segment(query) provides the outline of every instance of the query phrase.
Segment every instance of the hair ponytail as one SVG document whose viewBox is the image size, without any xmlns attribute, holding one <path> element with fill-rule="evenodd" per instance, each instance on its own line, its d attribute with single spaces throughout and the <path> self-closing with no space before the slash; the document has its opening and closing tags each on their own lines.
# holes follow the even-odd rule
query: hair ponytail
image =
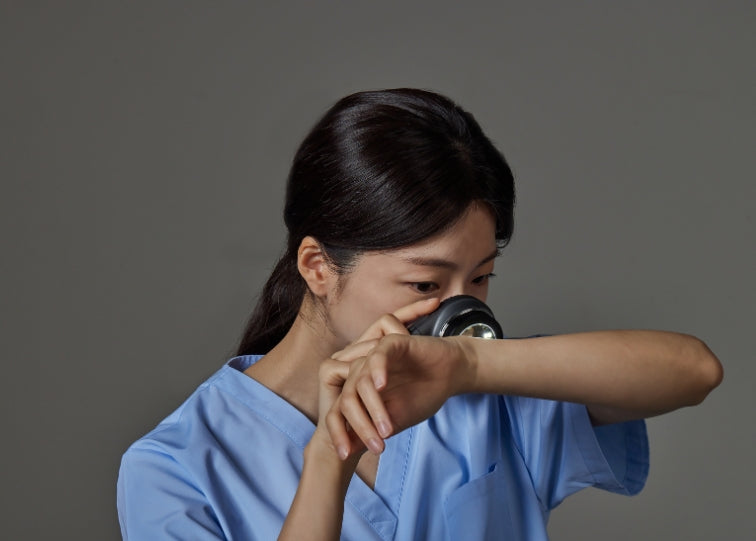
<svg viewBox="0 0 756 541">
<path fill-rule="evenodd" d="M 263 289 L 257 304 L 248 322 L 237 351 L 236 355 L 261 354 L 268 353 L 285 335 L 295 320 L 306 290 L 306 284 L 298 272 L 296 251 L 288 250 L 285 254 L 279 259 Z"/>
</svg>

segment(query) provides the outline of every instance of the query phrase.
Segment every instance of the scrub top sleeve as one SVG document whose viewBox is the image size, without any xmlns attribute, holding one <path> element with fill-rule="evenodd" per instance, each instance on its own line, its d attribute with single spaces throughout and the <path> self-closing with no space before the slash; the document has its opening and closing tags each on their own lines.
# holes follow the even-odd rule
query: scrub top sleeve
<svg viewBox="0 0 756 541">
<path fill-rule="evenodd" d="M 574 410 L 572 418 L 577 440 L 581 443 L 581 453 L 588 467 L 594 474 L 595 486 L 618 494 L 635 495 L 644 487 L 649 471 L 649 447 L 645 421 L 642 419 L 595 427 L 591 423 L 586 407 L 578 404 L 569 404 L 565 406 Z"/>
<path fill-rule="evenodd" d="M 117 505 L 122 536 L 124 540 L 162 539 L 185 540 L 224 540 L 225 536 L 205 496 L 191 481 L 182 467 L 169 455 L 157 451 L 132 448 L 123 456 L 119 473 L 117 489 Z"/>
<path fill-rule="evenodd" d="M 649 455 L 645 422 L 641 420 L 600 427 L 592 427 L 586 407 L 580 404 L 518 397 L 505 397 L 505 403 L 507 407 L 515 441 L 529 472 L 538 497 L 545 511 L 553 509 L 567 496 L 583 488 L 592 486 L 617 493 L 631 495 L 643 489 L 648 473 Z"/>
</svg>

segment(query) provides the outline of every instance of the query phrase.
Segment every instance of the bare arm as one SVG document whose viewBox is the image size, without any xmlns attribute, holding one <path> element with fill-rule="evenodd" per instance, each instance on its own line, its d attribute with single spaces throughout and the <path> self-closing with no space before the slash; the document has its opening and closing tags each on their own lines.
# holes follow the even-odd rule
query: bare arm
<svg viewBox="0 0 756 541">
<path fill-rule="evenodd" d="M 474 368 L 470 386 L 475 392 L 493 392 L 585 403 L 595 424 L 604 424 L 654 416 L 682 407 L 699 404 L 721 381 L 723 373 L 720 362 L 702 341 L 689 335 L 656 331 L 602 331 L 527 339 L 498 341 L 462 341 Z"/>
<path fill-rule="evenodd" d="M 345 498 L 351 477 L 354 472 L 360 455 L 356 453 L 347 460 L 343 461 L 338 457 L 327 433 L 316 432 L 304 451 L 304 466 L 296 494 L 278 539 L 283 540 L 294 540 L 311 539 L 321 541 L 340 539 Z"/>
<path fill-rule="evenodd" d="M 342 414 L 363 441 L 388 434 L 375 428 L 389 422 L 393 434 L 432 416 L 449 396 L 469 392 L 508 394 L 575 402 L 586 404 L 595 424 L 605 424 L 656 415 L 682 407 L 700 403 L 722 379 L 722 366 L 711 351 L 697 338 L 683 334 L 655 331 L 603 331 L 568 335 L 515 340 L 483 340 L 459 337 L 442 339 L 425 337 L 387 336 L 366 356 L 354 360 L 348 381 L 344 385 L 340 399 Z M 347 445 L 342 424 L 328 423 L 331 436 L 336 445 Z"/>
<path fill-rule="evenodd" d="M 390 333 L 408 334 L 405 324 L 435 309 L 438 304 L 437 298 L 409 305 L 379 319 L 353 344 L 322 362 L 319 373 L 318 414 L 318 425 L 304 452 L 303 470 L 295 496 L 279 535 L 279 540 L 302 540 L 323 541 L 338 540 L 341 533 L 344 509 L 344 502 L 351 478 L 366 447 L 360 440 L 356 433 L 344 431 L 344 440 L 337 446 L 330 436 L 328 427 L 334 423 L 345 426 L 340 404 L 342 388 L 351 371 L 351 360 L 359 357 L 371 350 L 379 343 L 379 339 Z M 384 448 L 383 440 L 379 437 L 369 440 L 371 449 L 379 454 Z"/>
</svg>

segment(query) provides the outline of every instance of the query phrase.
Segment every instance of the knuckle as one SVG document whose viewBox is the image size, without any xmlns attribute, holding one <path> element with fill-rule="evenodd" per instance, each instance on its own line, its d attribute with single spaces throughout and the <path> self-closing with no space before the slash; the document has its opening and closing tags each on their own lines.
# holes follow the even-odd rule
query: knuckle
<svg viewBox="0 0 756 541">
<path fill-rule="evenodd" d="M 342 389 L 340 397 L 341 405 L 342 409 L 350 406 L 348 405 L 356 399 L 356 392 L 353 385 L 345 385 Z"/>
<path fill-rule="evenodd" d="M 373 386 L 370 381 L 367 377 L 362 377 L 356 384 L 357 389 L 360 393 L 361 396 L 363 396 L 371 391 Z"/>
<path fill-rule="evenodd" d="M 384 327 L 387 327 L 395 325 L 399 320 L 394 315 L 390 313 L 385 313 L 387 314 L 382 315 L 379 321 L 383 324 Z"/>
<path fill-rule="evenodd" d="M 384 337 L 383 342 L 388 345 L 392 346 L 396 344 L 401 342 L 403 340 L 402 335 L 396 334 L 391 334 Z"/>
<path fill-rule="evenodd" d="M 330 411 L 326 413 L 325 418 L 326 426 L 331 430 L 338 426 L 338 417 L 340 416 L 338 412 L 334 410 L 330 410 Z"/>
<path fill-rule="evenodd" d="M 334 362 L 339 362 L 332 359 L 326 359 L 321 362 L 318 370 L 319 378 L 322 380 L 327 378 L 331 373 L 334 369 Z"/>
<path fill-rule="evenodd" d="M 357 373 L 358 374 L 362 367 L 362 363 L 360 362 L 355 362 L 350 365 L 348 369 L 348 377 L 351 379 L 355 378 Z"/>
</svg>

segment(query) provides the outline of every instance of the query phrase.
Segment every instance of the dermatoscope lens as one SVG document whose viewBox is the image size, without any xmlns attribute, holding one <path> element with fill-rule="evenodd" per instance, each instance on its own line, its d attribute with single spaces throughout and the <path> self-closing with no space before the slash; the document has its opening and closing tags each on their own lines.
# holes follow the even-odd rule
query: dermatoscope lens
<svg viewBox="0 0 756 541">
<path fill-rule="evenodd" d="M 470 325 L 464 329 L 458 334 L 461 336 L 466 336 L 478 338 L 489 339 L 496 339 L 497 337 L 496 332 L 490 326 L 483 323 L 476 323 L 471 325 Z"/>
</svg>

